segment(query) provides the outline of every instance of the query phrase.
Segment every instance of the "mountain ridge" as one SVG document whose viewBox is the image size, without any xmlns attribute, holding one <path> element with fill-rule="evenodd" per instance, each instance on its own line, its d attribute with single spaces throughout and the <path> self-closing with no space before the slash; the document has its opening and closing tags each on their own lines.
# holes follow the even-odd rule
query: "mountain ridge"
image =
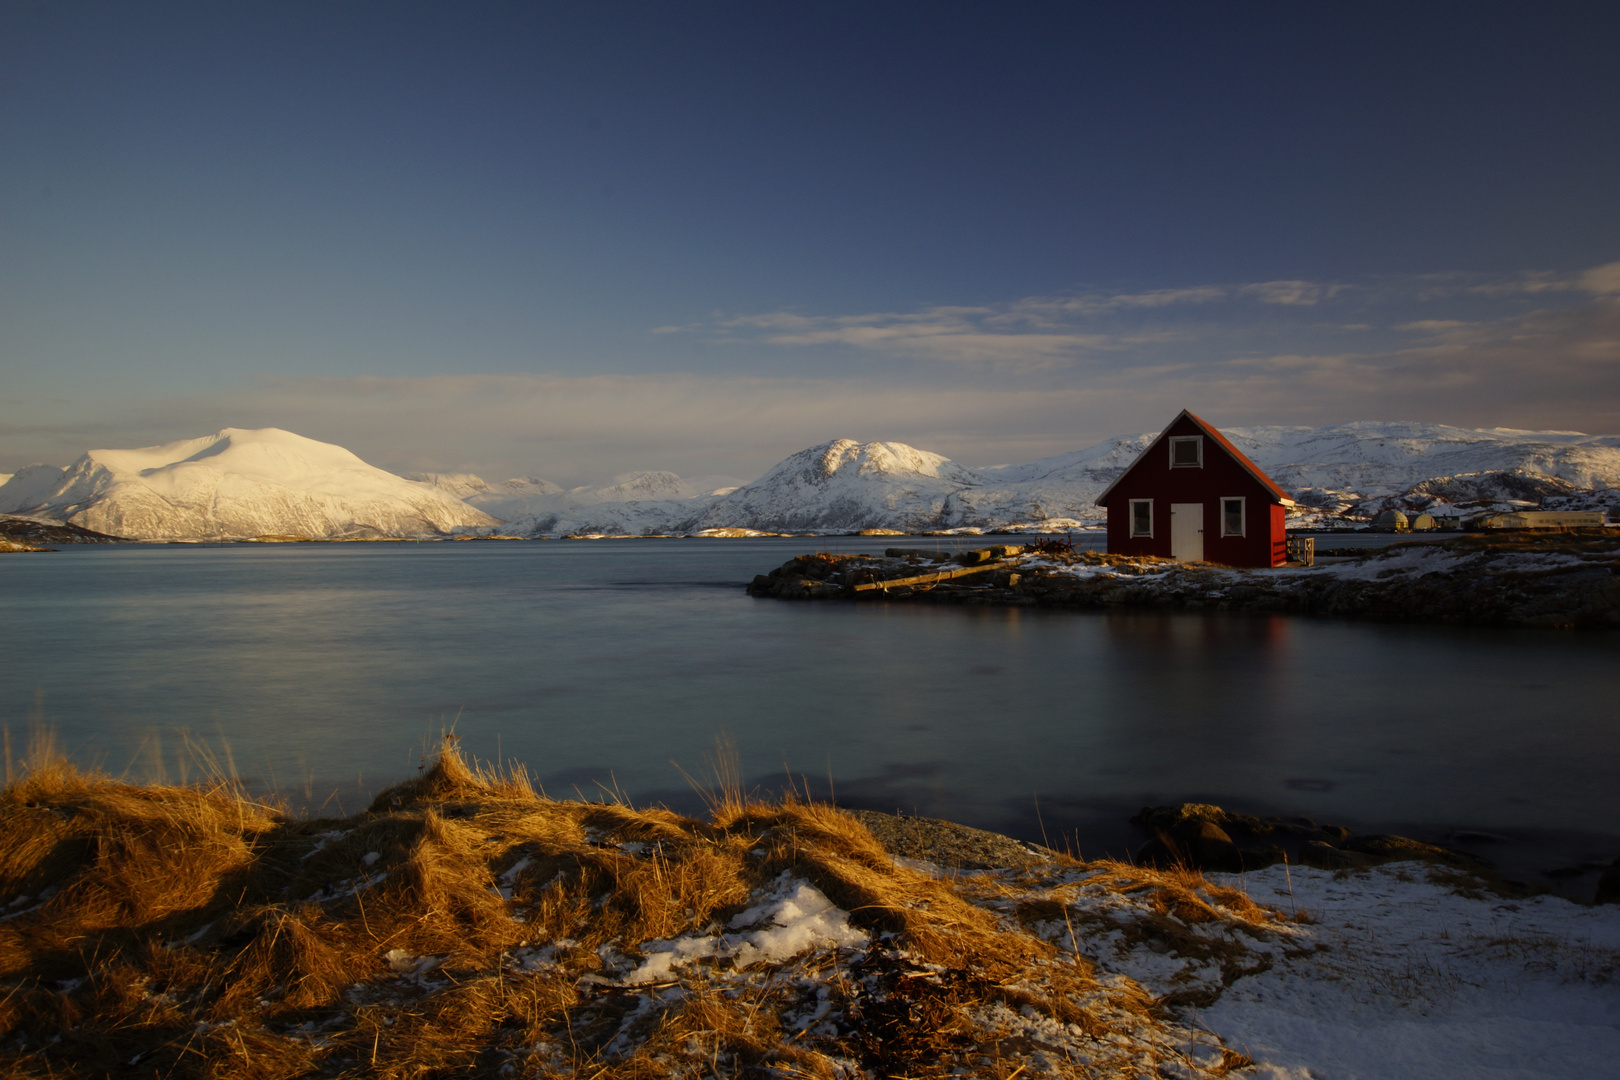
<svg viewBox="0 0 1620 1080">
<path fill-rule="evenodd" d="M 623 473 L 606 484 L 567 488 L 532 475 L 492 483 L 472 473 L 385 473 L 344 449 L 275 429 L 225 429 L 216 435 L 134 450 L 92 450 L 67 469 L 41 465 L 22 467 L 0 487 L 0 513 L 28 513 L 115 534 L 153 539 L 209 539 L 269 534 L 438 536 L 499 531 L 514 535 L 663 534 L 739 528 L 768 532 L 849 532 L 878 527 L 913 532 L 1021 527 L 1067 529 L 1100 522 L 1105 514 L 1093 501 L 1158 435 L 1152 432 L 1121 436 L 1033 462 L 973 467 L 901 442 L 836 439 L 791 454 L 750 484 L 715 476 L 686 479 L 663 469 Z M 1294 527 L 1363 522 L 1387 507 L 1456 515 L 1464 509 L 1509 509 L 1537 505 L 1620 509 L 1620 436 L 1500 428 L 1474 429 L 1410 422 L 1359 421 L 1323 427 L 1273 425 L 1225 428 L 1224 433 L 1301 504 L 1290 519 Z"/>
<path fill-rule="evenodd" d="M 21 470 L 0 488 L 0 512 L 47 517 L 107 534 L 142 539 L 236 539 L 268 534 L 304 535 L 309 537 L 450 535 L 455 530 L 499 525 L 499 520 L 429 485 L 412 482 L 368 464 L 344 448 L 274 428 L 254 429 L 224 428 L 215 435 L 129 450 L 101 449 L 88 451 L 66 469 L 35 465 Z"/>
</svg>

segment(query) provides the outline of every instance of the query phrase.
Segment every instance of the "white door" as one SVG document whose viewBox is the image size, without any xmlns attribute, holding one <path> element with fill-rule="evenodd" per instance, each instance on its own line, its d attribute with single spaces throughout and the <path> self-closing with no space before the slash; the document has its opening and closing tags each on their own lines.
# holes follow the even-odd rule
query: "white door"
<svg viewBox="0 0 1620 1080">
<path fill-rule="evenodd" d="M 1203 503 L 1171 504 L 1171 558 L 1183 561 L 1202 561 L 1204 557 L 1203 528 Z"/>
</svg>

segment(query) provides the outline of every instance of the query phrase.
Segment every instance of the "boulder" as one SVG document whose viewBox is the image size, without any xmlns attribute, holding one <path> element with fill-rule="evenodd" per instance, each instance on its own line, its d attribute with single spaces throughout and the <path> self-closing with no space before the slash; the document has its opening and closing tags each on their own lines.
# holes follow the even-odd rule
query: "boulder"
<svg viewBox="0 0 1620 1080">
<path fill-rule="evenodd" d="M 1595 899 L 1595 903 L 1620 903 L 1620 858 L 1616 858 L 1602 874 L 1598 882 Z"/>
<path fill-rule="evenodd" d="M 1299 861 L 1304 865 L 1319 869 L 1330 870 L 1346 869 L 1370 865 L 1375 861 L 1369 856 L 1361 853 L 1343 850 L 1323 841 L 1313 840 L 1301 844 L 1299 851 Z"/>
<path fill-rule="evenodd" d="M 1199 870 L 1237 873 L 1245 868 L 1244 855 L 1226 832 L 1214 822 L 1195 819 L 1189 819 L 1170 828 L 1157 830 L 1157 835 L 1140 848 L 1137 854 L 1137 861 L 1160 866 L 1180 865 Z"/>
<path fill-rule="evenodd" d="M 1478 868 L 1487 864 L 1471 855 L 1404 837 L 1388 834 L 1372 834 L 1364 836 L 1355 836 L 1339 843 L 1340 850 L 1364 854 L 1373 862 L 1384 862 L 1402 860 L 1414 860 L 1436 862 L 1463 868 Z"/>
</svg>

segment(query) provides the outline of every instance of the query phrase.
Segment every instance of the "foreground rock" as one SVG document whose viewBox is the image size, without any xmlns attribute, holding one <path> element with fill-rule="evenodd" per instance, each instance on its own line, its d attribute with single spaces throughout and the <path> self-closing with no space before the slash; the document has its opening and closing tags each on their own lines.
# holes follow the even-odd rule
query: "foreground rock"
<svg viewBox="0 0 1620 1080">
<path fill-rule="evenodd" d="M 1152 837 L 1135 854 L 1138 862 L 1164 867 L 1179 865 L 1201 870 L 1232 873 L 1258 869 L 1283 862 L 1330 870 L 1364 868 L 1394 861 L 1417 860 L 1477 873 L 1489 871 L 1488 863 L 1465 853 L 1407 838 L 1386 834 L 1356 835 L 1343 826 L 1321 824 L 1306 818 L 1263 818 L 1229 812 L 1216 805 L 1190 803 L 1172 807 L 1145 807 L 1130 819 Z"/>
<path fill-rule="evenodd" d="M 1298 614 L 1510 626 L 1620 628 L 1620 536 L 1519 534 L 1400 544 L 1309 567 L 1250 570 L 1153 558 L 998 547 L 955 555 L 889 549 L 884 556 L 804 555 L 753 581 L 747 591 L 753 596 L 786 599 L 854 599 L 963 604 Z"/>
</svg>

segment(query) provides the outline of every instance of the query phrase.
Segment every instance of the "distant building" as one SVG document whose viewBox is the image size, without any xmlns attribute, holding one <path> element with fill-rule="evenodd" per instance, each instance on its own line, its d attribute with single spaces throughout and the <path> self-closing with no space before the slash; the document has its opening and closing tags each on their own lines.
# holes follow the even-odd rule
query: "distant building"
<svg viewBox="0 0 1620 1080">
<path fill-rule="evenodd" d="M 1475 520 L 1473 527 L 1487 529 L 1552 529 L 1603 528 L 1607 526 L 1606 515 L 1604 511 L 1520 511 L 1491 515 Z"/>
<path fill-rule="evenodd" d="M 1096 500 L 1108 510 L 1108 552 L 1166 557 L 1186 561 L 1207 561 L 1242 567 L 1272 567 L 1286 562 L 1286 509 L 1295 503 L 1219 431 L 1184 409 L 1158 437 Z"/>
<path fill-rule="evenodd" d="M 1371 525 L 1372 530 L 1387 532 L 1404 532 L 1410 529 L 1411 525 L 1406 515 L 1400 511 L 1391 509 L 1378 514 Z"/>
<path fill-rule="evenodd" d="M 1428 531 L 1437 529 L 1441 526 L 1439 522 L 1433 515 L 1426 513 L 1420 513 L 1411 520 L 1410 527 L 1412 531 Z"/>
</svg>

